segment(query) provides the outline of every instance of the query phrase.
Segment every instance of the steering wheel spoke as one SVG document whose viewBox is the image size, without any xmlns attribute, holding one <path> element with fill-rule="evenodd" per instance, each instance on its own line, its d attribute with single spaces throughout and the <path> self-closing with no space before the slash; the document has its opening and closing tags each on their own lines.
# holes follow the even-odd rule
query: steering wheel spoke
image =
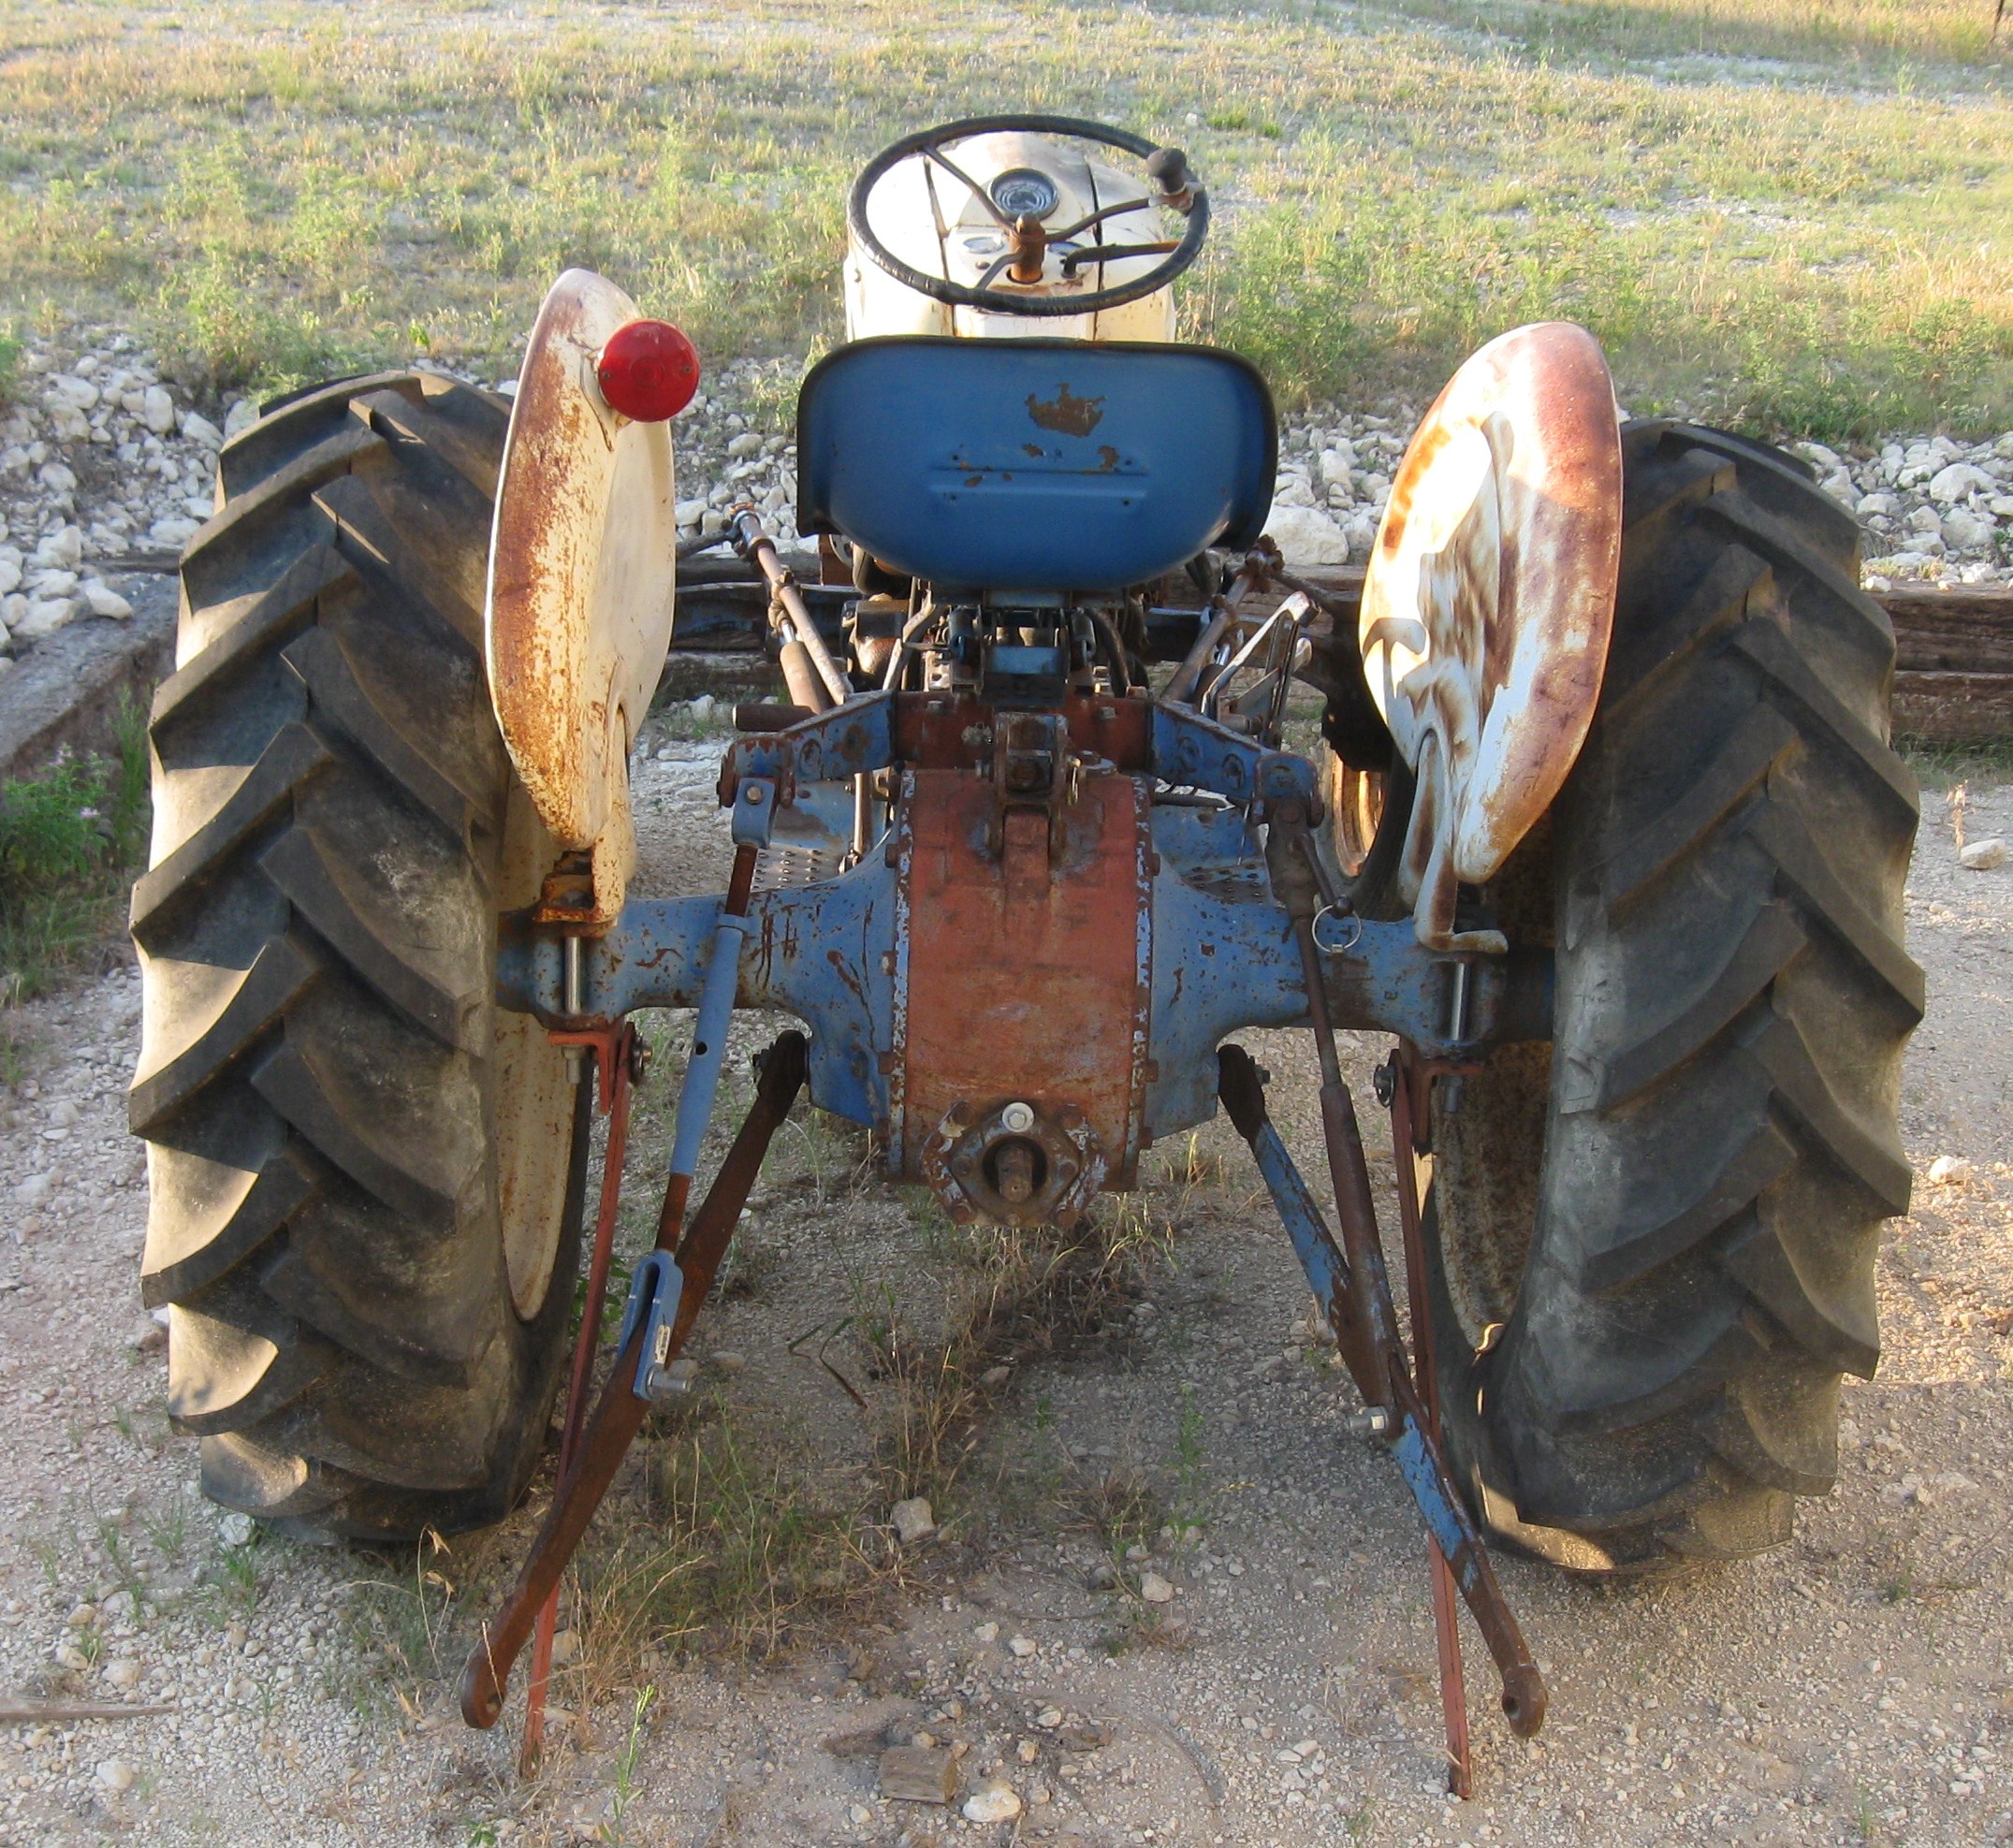
<svg viewBox="0 0 2013 1848">
<path fill-rule="evenodd" d="M 1119 307 L 1159 293 L 1193 264 L 1210 223 L 1207 196 L 1187 167 L 1185 155 L 1138 136 L 1089 121 L 1033 114 L 1015 114 L 963 120 L 919 132 L 890 144 L 863 167 L 848 201 L 849 228 L 857 246 L 881 269 L 908 287 L 942 304 L 1029 318 L 1076 317 Z M 1153 184 L 1139 196 L 1101 207 L 1060 231 L 1047 231 L 1031 218 L 1015 219 L 944 150 L 973 138 L 995 133 L 1021 133 L 1087 142 L 1130 155 L 1145 164 Z M 870 222 L 868 207 L 875 188 L 901 162 L 919 158 L 940 167 L 977 196 L 992 222 L 1009 234 L 1011 246 L 970 285 L 922 270 L 890 251 Z M 1160 256 L 1147 272 L 1122 284 L 1046 295 L 1032 275 L 1034 244 L 1048 250 L 1123 214 L 1163 208 L 1178 212 L 1187 220 L 1178 240 L 1095 246 L 1061 254 L 1060 280 L 1074 283 L 1084 265 Z M 1021 285 L 1010 290 L 997 285 L 1018 257 L 1028 266 Z"/>
<path fill-rule="evenodd" d="M 1013 221 L 998 205 L 987 189 L 982 187 L 944 154 L 938 143 L 933 142 L 918 150 L 925 157 L 935 162 L 971 192 L 983 205 L 996 223 L 1003 226 L 1011 226 Z"/>
<path fill-rule="evenodd" d="M 1128 258 L 1165 255 L 1180 248 L 1175 240 L 1163 240 L 1145 244 L 1095 245 L 1075 250 L 1064 255 L 1061 269 L 1065 278 L 1073 277 L 1083 266 L 1093 264 L 1101 265 Z"/>
<path fill-rule="evenodd" d="M 1051 241 L 1059 243 L 1072 240 L 1108 218 L 1151 206 L 1155 202 L 1145 196 L 1137 198 L 1120 201 L 1098 209 L 1065 228 L 1050 233 Z"/>
</svg>

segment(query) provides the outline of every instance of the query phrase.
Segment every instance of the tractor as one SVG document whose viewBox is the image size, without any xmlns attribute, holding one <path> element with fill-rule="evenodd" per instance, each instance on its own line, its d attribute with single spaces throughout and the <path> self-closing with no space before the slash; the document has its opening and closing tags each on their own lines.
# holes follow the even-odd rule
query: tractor
<svg viewBox="0 0 2013 1848">
<path fill-rule="evenodd" d="M 570 1375 L 557 1492 L 516 1592 L 469 1666 L 463 1711 L 493 1724 L 515 1657 L 537 1636 L 562 1566 L 648 1409 L 689 1388 L 679 1356 L 767 1142 L 798 1094 L 867 1128 L 886 1178 L 927 1186 L 956 1219 L 1063 1225 L 1134 1180 L 1144 1150 L 1225 1110 L 1250 1149 L 1363 1402 L 1352 1429 L 1390 1448 L 1427 1525 L 1444 1668 L 1456 1672 L 1455 1594 L 1474 1611 L 1519 1732 L 1540 1723 L 1546 1691 L 1494 1576 L 1491 1542 L 1586 1575 L 1651 1575 L 1747 1556 L 1788 1538 L 1795 1501 L 1832 1486 L 1841 1375 L 1874 1371 L 1875 1239 L 1910 1196 L 1896 1119 L 1900 1057 L 1924 997 L 1901 933 L 1917 790 L 1888 739 L 1892 633 L 1859 583 L 1859 530 L 1788 454 L 1690 422 L 1623 419 L 1597 342 L 1565 322 L 1509 330 L 1463 364 L 1421 422 L 1393 486 L 1358 602 L 1292 571 L 1267 539 L 1278 429 L 1265 381 L 1234 353 L 1177 340 L 1173 286 L 1205 244 L 1209 195 L 1181 151 L 1087 121 L 1006 114 L 907 136 L 867 164 L 848 202 L 844 342 L 808 371 L 796 404 L 797 529 L 821 542 L 817 599 L 748 505 L 722 531 L 763 591 L 784 698 L 740 708 L 718 787 L 735 866 L 724 895 L 636 895 L 627 764 L 670 647 L 678 553 L 671 424 L 698 378 L 691 344 L 597 274 L 568 270 L 543 303 L 513 400 L 425 371 L 354 377 L 280 398 L 221 451 L 217 512 L 186 546 L 176 667 L 152 706 L 154 844 L 130 909 L 146 1004 L 129 1119 L 150 1155 L 144 1300 L 169 1308 L 169 1405 L 213 1500 L 288 1532 L 387 1541 L 494 1523 L 525 1494 Z M 636 1270 L 610 1370 L 589 1405 L 638 1009 L 693 1010 L 656 1249 Z M 1400 1323 L 1338 1033 L 1384 1034 L 1410 1309 Z M 1305 1027 L 1320 1063 L 1324 1188 L 1309 1184 L 1266 1112 L 1264 1073 L 1232 1035 Z M 760 1059 L 753 1109 L 701 1199 L 692 1198 L 736 1008 L 795 1017 Z M 1320 696 L 1321 745 L 1304 756 L 1283 743 L 1292 688 Z M 596 1237 L 587 1232 L 596 1101 L 612 1122 Z"/>
</svg>

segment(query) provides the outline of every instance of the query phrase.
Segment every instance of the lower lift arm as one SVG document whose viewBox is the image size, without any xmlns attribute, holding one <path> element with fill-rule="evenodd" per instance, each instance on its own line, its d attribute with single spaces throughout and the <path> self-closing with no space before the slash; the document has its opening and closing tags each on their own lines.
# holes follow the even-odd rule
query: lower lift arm
<svg viewBox="0 0 2013 1848">
<path fill-rule="evenodd" d="M 1383 1414 L 1378 1432 L 1390 1443 L 1408 1488 L 1454 1577 L 1500 1672 L 1502 1710 L 1517 1735 L 1533 1736 L 1543 1723 L 1546 1688 L 1496 1581 L 1490 1560 L 1429 1429 L 1405 1361 L 1371 1209 L 1367 1169 L 1346 1089 L 1336 1086 L 1346 1116 L 1338 1121 L 1323 1084 L 1324 1126 L 1330 1129 L 1331 1154 L 1343 1156 L 1336 1180 L 1337 1205 L 1352 1254 L 1338 1249 L 1309 1190 L 1268 1116 L 1259 1069 L 1241 1048 L 1227 1045 L 1219 1053 L 1219 1095 L 1238 1131 L 1249 1144 L 1320 1306 L 1335 1331 L 1340 1350 L 1368 1406 Z"/>
</svg>

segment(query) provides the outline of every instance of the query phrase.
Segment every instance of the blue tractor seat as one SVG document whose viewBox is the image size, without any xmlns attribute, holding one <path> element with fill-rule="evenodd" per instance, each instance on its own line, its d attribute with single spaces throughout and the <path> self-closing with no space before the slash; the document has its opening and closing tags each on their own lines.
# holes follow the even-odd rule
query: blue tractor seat
<svg viewBox="0 0 2013 1848">
<path fill-rule="evenodd" d="M 1214 545 L 1243 548 L 1260 537 L 1273 500 L 1277 429 L 1270 392 L 1251 364 L 1218 348 L 1159 343 L 898 337 L 856 342 L 833 352 L 805 378 L 797 408 L 798 528 L 804 533 L 839 533 L 893 570 L 945 588 L 1056 592 L 1116 589 L 1157 577 Z"/>
</svg>

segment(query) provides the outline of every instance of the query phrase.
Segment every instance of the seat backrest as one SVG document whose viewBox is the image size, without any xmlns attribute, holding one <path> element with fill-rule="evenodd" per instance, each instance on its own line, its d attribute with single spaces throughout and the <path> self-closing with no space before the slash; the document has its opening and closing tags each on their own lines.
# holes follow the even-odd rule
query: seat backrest
<svg viewBox="0 0 2013 1848">
<path fill-rule="evenodd" d="M 856 342 L 831 354 L 804 381 L 796 412 L 800 531 L 839 533 L 891 568 L 946 588 L 1079 592 L 1138 584 L 1179 566 L 1212 544 L 1246 547 L 1261 534 L 1272 500 L 1276 455 L 1276 423 L 1268 389 L 1249 363 L 1220 349 L 1169 344 L 906 337 Z"/>
</svg>

